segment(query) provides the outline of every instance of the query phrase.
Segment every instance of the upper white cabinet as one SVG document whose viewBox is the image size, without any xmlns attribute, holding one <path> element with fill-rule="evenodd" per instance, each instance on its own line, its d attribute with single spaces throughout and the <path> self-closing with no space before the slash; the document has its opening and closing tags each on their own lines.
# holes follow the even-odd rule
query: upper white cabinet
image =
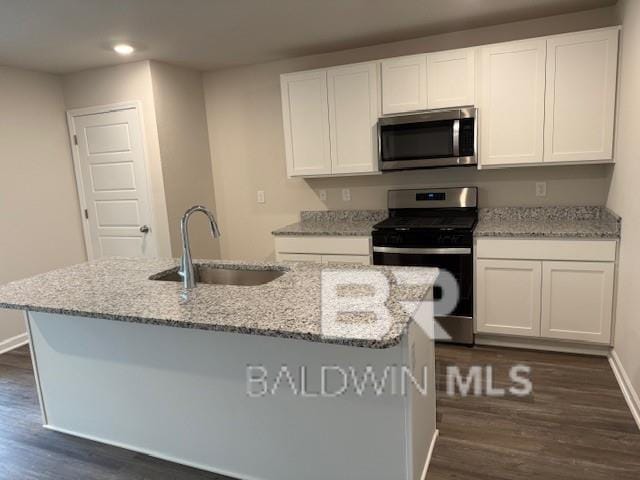
<svg viewBox="0 0 640 480">
<path fill-rule="evenodd" d="M 475 70 L 475 63 L 476 49 L 468 48 L 427 54 L 427 108 L 434 109 L 456 107 L 475 104 L 475 85 L 476 81 Z"/>
<path fill-rule="evenodd" d="M 379 116 L 475 105 L 478 109 L 478 168 L 497 168 L 510 166 L 607 162 L 613 161 L 613 140 L 618 59 L 618 26 L 600 29 L 476 47 L 392 58 L 383 60 L 281 75 L 282 103 L 288 177 L 378 173 L 377 120 Z"/>
<path fill-rule="evenodd" d="M 528 164 L 587 162 L 604 162 L 612 160 L 618 54 L 618 27 L 560 35 L 533 40 L 499 44 L 482 47 L 479 59 L 479 95 L 480 167 Z"/>
<path fill-rule="evenodd" d="M 378 62 L 372 62 L 327 69 L 281 75 L 281 90 L 288 177 L 377 172 L 377 147 L 376 124 L 379 113 L 379 97 Z"/>
<path fill-rule="evenodd" d="M 332 68 L 327 71 L 328 87 L 331 152 L 331 173 L 336 174 L 371 172 L 377 170 L 377 141 L 376 126 L 379 115 L 378 70 L 376 62 Z"/>
<path fill-rule="evenodd" d="M 423 110 L 427 108 L 427 56 L 423 54 L 388 59 L 381 61 L 382 83 L 382 114 L 391 114 Z"/>
<path fill-rule="evenodd" d="M 327 89 L 327 71 L 319 71 L 301 72 L 281 76 L 281 89 L 287 172 L 289 176 L 323 175 L 331 173 L 331 154 Z"/>
<path fill-rule="evenodd" d="M 546 85 L 546 104 L 544 146 L 544 162 L 565 162 L 611 160 L 612 155 L 618 48 L 618 29 L 606 29 L 580 33 L 556 36 L 547 40 Z"/>
<path fill-rule="evenodd" d="M 480 159 L 482 166 L 543 162 L 543 135 L 545 95 L 545 71 L 546 39 L 497 44 L 482 48 L 480 56 L 479 103 Z"/>
</svg>

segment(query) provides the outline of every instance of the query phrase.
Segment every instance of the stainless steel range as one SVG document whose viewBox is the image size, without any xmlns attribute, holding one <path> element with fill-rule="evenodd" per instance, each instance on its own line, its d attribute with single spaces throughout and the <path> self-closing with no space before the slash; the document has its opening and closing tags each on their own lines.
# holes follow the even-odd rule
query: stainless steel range
<svg viewBox="0 0 640 480">
<path fill-rule="evenodd" d="M 372 233 L 374 265 L 387 265 L 437 267 L 452 274 L 459 286 L 459 299 L 452 312 L 442 312 L 442 306 L 436 303 L 436 318 L 450 340 L 438 339 L 455 343 L 474 344 L 473 323 L 473 230 L 477 222 L 477 187 L 472 187 L 457 188 L 406 190 L 392 190 L 388 192 L 389 218 L 375 225 Z M 441 287 L 435 287 L 434 300 L 442 298 L 443 293 Z"/>
</svg>

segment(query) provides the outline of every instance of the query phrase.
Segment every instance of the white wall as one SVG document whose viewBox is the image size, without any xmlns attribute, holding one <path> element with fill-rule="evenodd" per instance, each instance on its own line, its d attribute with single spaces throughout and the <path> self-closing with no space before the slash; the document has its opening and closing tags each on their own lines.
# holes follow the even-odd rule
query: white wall
<svg viewBox="0 0 640 480">
<path fill-rule="evenodd" d="M 270 233 L 275 228 L 297 221 L 299 211 L 305 209 L 344 208 L 385 208 L 387 189 L 439 185 L 476 185 L 480 187 L 481 206 L 522 205 L 594 204 L 601 205 L 606 201 L 611 173 L 611 166 L 540 167 L 494 171 L 479 171 L 472 169 L 429 170 L 391 173 L 383 175 L 304 180 L 286 178 L 279 81 L 281 73 L 363 61 L 413 53 L 434 51 L 613 25 L 618 21 L 614 7 L 477 29 L 357 49 L 280 61 L 205 74 L 205 91 L 217 209 L 223 232 L 221 246 L 223 258 L 261 259 L 273 256 L 273 240 Z M 544 198 L 535 197 L 535 181 L 548 181 L 548 196 Z M 342 202 L 340 191 L 344 186 L 352 189 L 352 202 Z M 256 190 L 266 191 L 266 204 L 256 204 Z M 317 189 L 328 189 L 328 200 L 322 203 L 317 196 Z"/>
<path fill-rule="evenodd" d="M 80 221 L 79 206 L 75 184 L 67 131 L 62 90 L 60 79 L 55 76 L 0 66 L 0 232 L 0 284 L 27 277 L 53 269 L 81 262 L 86 259 Z M 24 332 L 23 315 L 18 312 L 0 310 L 0 350 L 8 339 Z"/>
<path fill-rule="evenodd" d="M 153 61 L 151 65 L 151 75 L 156 115 L 170 235 L 173 257 L 181 256 L 181 242 L 179 226 L 180 219 L 186 210 L 193 205 L 202 204 L 215 211 L 212 172 L 203 89 L 202 74 L 195 70 Z M 202 215 L 195 215 L 190 223 L 190 238 L 193 258 L 220 258 L 219 241 L 212 239 L 206 218 Z"/>
<path fill-rule="evenodd" d="M 153 213 L 152 227 L 155 231 L 159 257 L 171 257 L 171 248 L 164 186 L 155 109 L 149 61 L 143 61 L 116 66 L 94 69 L 67 75 L 63 77 L 64 102 L 67 109 L 71 109 L 103 105 L 136 100 L 141 102 L 144 126 L 146 153 L 148 161 Z"/>
<path fill-rule="evenodd" d="M 640 297 L 638 293 L 640 289 L 640 199 L 640 150 L 637 143 L 640 124 L 638 113 L 640 109 L 640 0 L 622 0 L 619 6 L 620 16 L 623 27 L 621 34 L 621 59 L 618 106 L 617 135 L 615 146 L 616 167 L 614 171 L 607 205 L 622 216 L 622 235 L 619 268 L 615 342 L 614 348 L 631 380 L 636 392 L 640 392 Z"/>
</svg>

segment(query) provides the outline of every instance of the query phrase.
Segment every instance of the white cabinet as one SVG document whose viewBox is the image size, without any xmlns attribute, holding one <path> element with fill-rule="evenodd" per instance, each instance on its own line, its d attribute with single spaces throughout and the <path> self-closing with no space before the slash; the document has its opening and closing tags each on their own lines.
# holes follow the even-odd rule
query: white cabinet
<svg viewBox="0 0 640 480">
<path fill-rule="evenodd" d="M 327 76 L 326 71 L 317 70 L 284 75 L 281 78 L 281 87 L 285 148 L 288 176 L 322 175 L 331 173 L 331 160 L 329 122 L 327 90 Z"/>
<path fill-rule="evenodd" d="M 281 88 L 287 173 L 289 177 L 321 176 L 377 172 L 377 137 L 375 131 L 379 110 L 378 62 L 371 62 L 340 67 L 281 75 Z"/>
<path fill-rule="evenodd" d="M 609 344 L 612 337 L 616 240 L 555 240 L 487 239 L 481 238 L 476 243 L 476 328 L 479 333 L 524 336 L 566 340 L 599 344 Z"/>
<path fill-rule="evenodd" d="M 543 267 L 542 308 L 541 331 L 542 337 L 586 341 L 609 344 L 611 337 L 614 279 L 614 264 L 595 262 L 545 262 Z"/>
<path fill-rule="evenodd" d="M 378 70 L 376 62 L 332 68 L 327 71 L 329 108 L 331 151 L 331 174 L 370 172 L 377 170 L 377 139 L 376 128 L 379 115 Z"/>
<path fill-rule="evenodd" d="M 386 59 L 381 62 L 382 86 L 382 114 L 391 114 L 423 110 L 427 108 L 427 58 L 425 54 Z"/>
<path fill-rule="evenodd" d="M 476 49 L 468 48 L 427 54 L 427 108 L 434 109 L 475 105 L 475 63 Z"/>
<path fill-rule="evenodd" d="M 371 261 L 370 256 L 366 255 L 322 255 L 322 263 L 327 264 L 349 264 L 370 265 Z"/>
<path fill-rule="evenodd" d="M 479 103 L 480 161 L 481 166 L 521 164 L 543 162 L 543 138 L 545 95 L 545 70 L 546 40 L 540 39 L 499 44 L 483 47 L 480 54 L 479 85 Z"/>
<path fill-rule="evenodd" d="M 479 332 L 528 336 L 540 336 L 540 328 L 541 264 L 535 261 L 494 260 L 478 260 L 476 266 L 477 284 L 477 328 Z"/>
<path fill-rule="evenodd" d="M 555 36 L 547 40 L 545 133 L 544 138 L 544 162 L 563 162 L 612 160 L 612 155 L 618 48 L 618 28 Z"/>
<path fill-rule="evenodd" d="M 329 264 L 352 263 L 366 265 L 370 265 L 372 256 L 371 237 L 333 236 L 275 236 L 276 261 L 311 262 Z"/>
<path fill-rule="evenodd" d="M 277 253 L 276 260 L 279 261 L 295 262 L 308 263 L 322 263 L 322 259 L 320 255 L 312 254 L 283 253 Z"/>
</svg>

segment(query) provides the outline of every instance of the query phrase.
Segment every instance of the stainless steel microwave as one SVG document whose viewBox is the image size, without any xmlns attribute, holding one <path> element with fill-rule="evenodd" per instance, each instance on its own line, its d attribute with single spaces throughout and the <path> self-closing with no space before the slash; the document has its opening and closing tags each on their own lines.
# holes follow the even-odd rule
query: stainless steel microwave
<svg viewBox="0 0 640 480">
<path fill-rule="evenodd" d="M 379 166 L 382 171 L 450 166 L 461 166 L 477 164 L 477 133 L 477 108 L 459 108 L 461 109 L 442 110 L 412 114 L 397 115 L 380 118 L 378 122 L 378 134 Z"/>
</svg>

